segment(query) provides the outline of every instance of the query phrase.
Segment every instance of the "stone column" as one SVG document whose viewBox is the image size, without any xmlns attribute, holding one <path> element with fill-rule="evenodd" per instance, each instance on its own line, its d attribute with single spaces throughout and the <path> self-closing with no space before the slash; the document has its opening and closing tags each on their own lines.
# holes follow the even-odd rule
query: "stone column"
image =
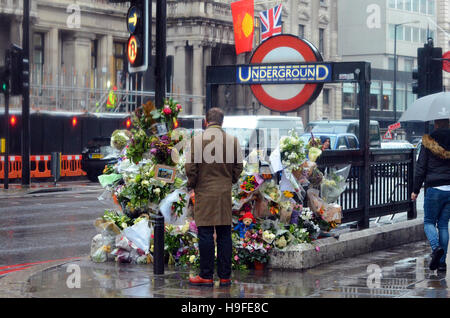
<svg viewBox="0 0 450 318">
<path fill-rule="evenodd" d="M 22 29 L 22 20 L 23 20 L 21 16 L 16 16 L 11 19 L 10 34 L 10 42 L 22 47 L 22 38 L 23 34 Z"/>
<path fill-rule="evenodd" d="M 203 80 L 203 75 L 204 71 L 203 66 L 203 47 L 201 43 L 197 43 L 193 45 L 193 61 L 192 84 L 193 90 L 192 94 L 195 95 L 193 103 L 192 114 L 195 115 L 202 115 L 204 107 L 204 99 L 199 96 L 203 96 L 203 86 L 202 88 Z"/>
<path fill-rule="evenodd" d="M 46 67 L 46 72 L 48 72 L 48 76 L 47 81 L 50 85 L 57 85 L 58 81 L 59 69 L 59 65 L 60 61 L 58 57 L 59 57 L 60 48 L 59 39 L 59 30 L 56 28 L 51 28 L 46 35 L 45 40 L 45 46 L 44 59 Z"/>
<path fill-rule="evenodd" d="M 114 64 L 110 61 L 113 56 L 113 37 L 110 35 L 105 35 L 100 39 L 99 44 L 99 61 L 98 65 L 99 67 L 99 71 L 101 75 L 101 79 L 99 81 L 99 86 L 104 89 L 107 88 L 107 84 L 108 80 L 112 83 L 113 78 Z"/>
<path fill-rule="evenodd" d="M 175 45 L 174 68 L 174 94 L 186 94 L 186 72 L 186 47 L 185 43 L 178 43 Z"/>
</svg>

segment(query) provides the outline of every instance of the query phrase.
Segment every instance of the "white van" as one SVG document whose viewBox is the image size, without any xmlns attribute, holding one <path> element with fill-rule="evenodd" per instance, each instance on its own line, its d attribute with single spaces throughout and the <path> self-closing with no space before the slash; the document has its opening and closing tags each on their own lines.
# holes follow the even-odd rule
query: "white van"
<svg viewBox="0 0 450 318">
<path fill-rule="evenodd" d="M 268 153 L 277 147 L 280 137 L 288 135 L 290 130 L 294 130 L 300 136 L 304 131 L 303 121 L 301 117 L 287 116 L 272 116 L 268 115 L 264 116 L 248 115 L 242 116 L 225 116 L 224 121 L 222 126 L 225 131 L 230 134 L 237 137 L 242 147 L 247 153 L 250 147 L 257 145 L 259 149 L 267 147 Z"/>
</svg>

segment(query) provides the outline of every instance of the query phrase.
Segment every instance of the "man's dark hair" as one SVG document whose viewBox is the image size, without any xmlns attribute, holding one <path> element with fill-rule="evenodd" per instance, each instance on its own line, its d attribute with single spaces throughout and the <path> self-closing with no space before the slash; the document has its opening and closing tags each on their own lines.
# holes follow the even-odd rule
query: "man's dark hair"
<svg viewBox="0 0 450 318">
<path fill-rule="evenodd" d="M 435 120 L 434 123 L 436 129 L 449 128 L 449 119 L 437 119 L 439 120 Z"/>
<path fill-rule="evenodd" d="M 224 114 L 222 110 L 220 108 L 214 107 L 209 110 L 206 115 L 206 121 L 207 121 L 209 125 L 214 124 L 218 125 L 222 125 L 223 124 Z"/>
</svg>

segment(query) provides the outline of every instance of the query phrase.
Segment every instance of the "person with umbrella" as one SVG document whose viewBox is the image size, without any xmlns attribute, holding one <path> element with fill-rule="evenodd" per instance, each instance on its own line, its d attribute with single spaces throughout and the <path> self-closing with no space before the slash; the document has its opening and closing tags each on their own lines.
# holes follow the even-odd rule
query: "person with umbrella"
<svg viewBox="0 0 450 318">
<path fill-rule="evenodd" d="M 450 216 L 450 138 L 449 119 L 434 119 L 435 131 L 429 135 L 425 134 L 422 139 L 422 145 L 417 162 L 414 180 L 413 192 L 410 198 L 415 201 L 419 193 L 423 183 L 425 182 L 424 218 L 424 230 L 432 249 L 431 260 L 429 266 L 430 270 L 446 271 L 446 258 L 449 240 L 449 233 L 448 229 Z"/>
</svg>

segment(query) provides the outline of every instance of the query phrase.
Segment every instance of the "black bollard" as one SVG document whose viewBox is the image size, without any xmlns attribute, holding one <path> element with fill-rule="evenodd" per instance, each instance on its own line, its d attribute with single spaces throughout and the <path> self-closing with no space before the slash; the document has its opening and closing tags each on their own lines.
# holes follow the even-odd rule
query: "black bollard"
<svg viewBox="0 0 450 318">
<path fill-rule="evenodd" d="M 154 217 L 155 221 L 154 228 L 154 253 L 153 251 L 154 273 L 156 275 L 160 275 L 164 274 L 164 216 L 158 215 Z"/>
</svg>

